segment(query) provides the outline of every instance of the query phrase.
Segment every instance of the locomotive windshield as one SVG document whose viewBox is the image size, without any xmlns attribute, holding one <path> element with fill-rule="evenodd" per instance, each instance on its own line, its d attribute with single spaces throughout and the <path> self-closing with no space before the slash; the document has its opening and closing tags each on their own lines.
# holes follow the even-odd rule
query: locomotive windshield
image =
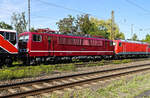
<svg viewBox="0 0 150 98">
<path fill-rule="evenodd" d="M 19 37 L 19 42 L 27 42 L 29 39 L 29 35 L 23 35 Z"/>
</svg>

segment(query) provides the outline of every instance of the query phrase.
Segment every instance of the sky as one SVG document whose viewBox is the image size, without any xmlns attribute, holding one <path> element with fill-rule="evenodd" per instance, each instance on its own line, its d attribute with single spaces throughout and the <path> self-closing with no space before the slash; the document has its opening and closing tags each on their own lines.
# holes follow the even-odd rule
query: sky
<svg viewBox="0 0 150 98">
<path fill-rule="evenodd" d="M 56 23 L 57 22 L 61 19 L 68 16 L 69 14 L 75 16 L 85 13 L 89 14 L 94 17 L 101 19 L 107 20 L 107 19 L 111 18 L 111 11 L 114 10 L 115 21 L 118 25 L 121 33 L 122 31 L 125 35 L 126 39 L 130 39 L 134 32 L 136 34 L 140 40 L 145 38 L 146 34 L 150 34 L 150 8 L 149 3 L 150 5 L 150 0 L 31 0 L 31 27 L 40 28 L 50 28 L 54 30 L 58 30 Z M 9 24 L 11 24 L 11 17 L 13 12 L 17 12 L 19 13 L 24 12 L 26 13 L 26 17 L 28 20 L 28 0 L 0 0 L 0 21 L 3 21 Z M 133 33 L 131 33 L 131 25 L 133 25 Z"/>
</svg>

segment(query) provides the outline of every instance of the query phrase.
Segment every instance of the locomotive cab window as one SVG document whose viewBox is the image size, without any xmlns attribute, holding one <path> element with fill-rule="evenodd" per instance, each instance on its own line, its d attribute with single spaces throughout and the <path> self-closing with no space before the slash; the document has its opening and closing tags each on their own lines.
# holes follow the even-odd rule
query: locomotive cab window
<svg viewBox="0 0 150 98">
<path fill-rule="evenodd" d="M 0 35 L 4 36 L 4 32 L 2 31 L 0 31 Z"/>
<path fill-rule="evenodd" d="M 122 44 L 123 43 L 119 42 L 119 46 L 122 46 Z"/>
<path fill-rule="evenodd" d="M 29 39 L 29 35 L 27 34 L 28 35 L 23 35 L 19 37 L 19 42 L 27 42 Z"/>
<path fill-rule="evenodd" d="M 40 35 L 35 35 L 34 33 L 33 37 L 33 41 L 37 42 L 41 42 L 42 40 L 42 36 Z"/>
<path fill-rule="evenodd" d="M 5 35 L 5 39 L 9 41 L 13 44 L 15 45 L 16 43 L 16 33 L 9 32 L 5 32 L 4 35 Z"/>
</svg>

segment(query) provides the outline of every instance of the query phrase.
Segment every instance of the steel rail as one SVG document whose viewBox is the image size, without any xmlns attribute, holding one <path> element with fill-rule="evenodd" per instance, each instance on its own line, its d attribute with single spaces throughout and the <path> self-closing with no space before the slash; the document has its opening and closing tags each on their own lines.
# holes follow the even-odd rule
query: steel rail
<svg viewBox="0 0 150 98">
<path fill-rule="evenodd" d="M 106 79 L 113 77 L 115 77 L 127 74 L 138 72 L 149 70 L 150 70 L 150 66 L 149 68 L 144 68 L 136 70 L 124 72 L 119 73 L 115 74 L 102 76 L 94 78 L 82 80 L 74 82 L 68 83 L 63 84 L 49 87 L 42 88 L 29 91 L 22 92 L 9 95 L 2 96 L 2 97 L 0 95 L 0 98 L 10 98 L 10 97 L 13 98 L 19 97 L 23 97 L 31 95 L 39 94 L 43 92 L 52 92 L 53 91 L 62 89 L 68 87 L 72 87 L 72 86 L 81 84 L 93 81 L 97 81 L 98 80 L 108 78 Z"/>
<path fill-rule="evenodd" d="M 9 87 L 15 87 L 16 86 L 28 84 L 28 85 L 34 83 L 38 83 L 46 81 L 56 80 L 61 79 L 72 77 L 80 76 L 85 75 L 93 74 L 106 72 L 118 70 L 121 70 L 133 68 L 146 66 L 150 65 L 150 64 L 139 64 L 141 65 L 130 66 L 124 67 L 120 67 L 116 68 L 108 69 L 97 71 L 87 72 L 76 74 L 61 76 L 55 77 L 43 79 L 37 80 L 28 81 L 15 83 L 14 84 L 0 85 L 0 89 L 3 89 Z"/>
</svg>

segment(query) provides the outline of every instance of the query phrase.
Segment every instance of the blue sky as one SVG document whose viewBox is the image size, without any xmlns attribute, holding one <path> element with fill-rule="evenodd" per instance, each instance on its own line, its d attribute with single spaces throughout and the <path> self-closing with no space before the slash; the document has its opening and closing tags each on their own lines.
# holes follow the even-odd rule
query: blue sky
<svg viewBox="0 0 150 98">
<path fill-rule="evenodd" d="M 31 0 L 31 26 L 37 28 L 46 28 L 48 27 L 55 30 L 58 29 L 56 23 L 56 22 L 65 17 L 69 14 L 75 16 L 82 13 L 77 11 L 81 11 L 89 14 L 100 19 L 109 19 L 111 16 L 111 11 L 114 10 L 115 14 L 115 22 L 119 25 L 121 33 L 122 32 L 124 32 L 126 39 L 131 38 L 131 24 L 133 24 L 133 32 L 137 34 L 139 39 L 143 39 L 147 33 L 148 34 L 150 31 L 150 17 L 149 19 L 150 13 L 150 5 L 149 7 L 150 1 L 148 0 Z M 12 12 L 21 12 L 25 11 L 27 15 L 27 1 L 29 0 L 0 0 L 0 21 L 5 21 L 5 22 L 10 24 L 11 22 L 11 18 Z M 51 3 L 75 10 L 78 10 L 76 11 L 69 10 L 62 8 L 56 7 L 51 5 Z M 141 32 L 140 28 L 141 29 L 143 30 Z"/>
</svg>

